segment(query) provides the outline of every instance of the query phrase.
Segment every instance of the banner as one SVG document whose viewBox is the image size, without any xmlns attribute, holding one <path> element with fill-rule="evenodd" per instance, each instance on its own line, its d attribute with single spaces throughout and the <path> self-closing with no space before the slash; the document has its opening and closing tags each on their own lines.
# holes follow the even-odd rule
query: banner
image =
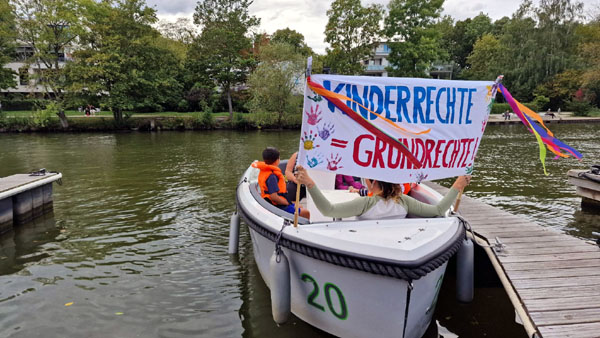
<svg viewBox="0 0 600 338">
<path fill-rule="evenodd" d="M 304 94 L 303 116 L 298 158 L 300 164 L 307 168 L 397 183 L 418 182 L 469 174 L 473 171 L 474 161 L 489 115 L 497 86 L 491 81 L 463 81 L 405 78 L 341 76 L 337 75 L 314 75 L 308 78 Z"/>
</svg>

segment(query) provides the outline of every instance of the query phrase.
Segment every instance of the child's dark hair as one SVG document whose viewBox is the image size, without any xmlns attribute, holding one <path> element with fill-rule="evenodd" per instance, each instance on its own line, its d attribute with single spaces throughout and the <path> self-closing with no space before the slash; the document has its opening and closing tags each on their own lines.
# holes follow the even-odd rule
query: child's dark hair
<svg viewBox="0 0 600 338">
<path fill-rule="evenodd" d="M 273 147 L 268 147 L 263 151 L 262 156 L 265 163 L 270 165 L 277 161 L 280 157 L 280 153 L 277 148 Z"/>
</svg>

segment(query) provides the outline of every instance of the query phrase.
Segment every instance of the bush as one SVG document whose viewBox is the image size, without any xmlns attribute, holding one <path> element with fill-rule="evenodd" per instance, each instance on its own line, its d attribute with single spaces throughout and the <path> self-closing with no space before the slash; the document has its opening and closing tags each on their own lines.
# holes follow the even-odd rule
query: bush
<svg viewBox="0 0 600 338">
<path fill-rule="evenodd" d="M 507 110 L 512 113 L 512 109 L 508 103 L 494 103 L 491 110 L 491 114 L 501 114 L 505 112 Z M 524 103 L 522 104 L 535 112 L 539 112 L 539 106 L 534 102 L 530 102 L 528 103 Z"/>
<path fill-rule="evenodd" d="M 234 117 L 232 123 L 231 121 L 232 127 L 233 127 L 237 129 L 247 129 L 250 125 L 249 121 L 245 118 L 244 114 L 240 113 L 234 113 Z"/>
<path fill-rule="evenodd" d="M 215 125 L 215 120 L 213 115 L 211 111 L 205 111 L 197 114 L 194 125 L 195 127 L 200 128 L 212 129 Z"/>
<path fill-rule="evenodd" d="M 583 100 L 571 100 L 566 102 L 566 106 L 568 110 L 572 111 L 574 116 L 589 116 L 589 114 L 592 110 L 593 109 L 592 105 L 588 102 Z"/>
<path fill-rule="evenodd" d="M 13 98 L 15 99 L 2 100 L 2 106 L 3 110 L 24 111 L 33 111 L 37 109 L 44 109 L 50 101 L 42 99 L 28 98 Z"/>
<path fill-rule="evenodd" d="M 540 110 L 544 110 L 549 107 L 548 106 L 550 102 L 550 100 L 548 97 L 541 95 L 536 95 L 534 100 L 532 103 Z"/>
<path fill-rule="evenodd" d="M 39 109 L 34 112 L 33 117 L 33 121 L 35 126 L 40 127 L 47 127 L 52 117 L 56 116 L 59 110 L 58 104 L 55 102 L 48 102 L 45 109 Z"/>
<path fill-rule="evenodd" d="M 511 111 L 513 111 L 508 103 L 495 103 L 492 105 L 491 114 L 501 114 L 505 112 L 506 110 Z"/>
</svg>

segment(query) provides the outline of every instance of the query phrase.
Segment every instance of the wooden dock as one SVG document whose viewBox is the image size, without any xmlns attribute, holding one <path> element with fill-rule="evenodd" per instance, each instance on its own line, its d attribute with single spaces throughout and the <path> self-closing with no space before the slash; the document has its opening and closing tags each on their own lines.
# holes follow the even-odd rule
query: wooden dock
<svg viewBox="0 0 600 338">
<path fill-rule="evenodd" d="M 25 223 L 51 210 L 53 206 L 52 191 L 52 182 L 59 181 L 62 177 L 62 173 L 53 173 L 52 172 L 39 172 L 34 175 L 30 174 L 18 174 L 2 178 L 0 178 L 0 234 L 9 231 L 15 223 Z"/>
<path fill-rule="evenodd" d="M 529 336 L 545 337 L 600 337 L 600 248 L 585 241 L 547 228 L 463 195 L 459 212 L 470 224 L 476 235 L 486 240 L 493 247 L 497 237 L 505 246 L 503 250 L 492 249 L 488 248 L 488 255 L 495 256 L 501 267 L 496 269 L 499 274 L 504 274 L 509 283 L 503 284 L 509 295 L 516 295 L 511 300 L 518 314 L 519 309 L 529 318 L 521 318 Z M 444 194 L 448 189 L 434 183 L 426 183 L 440 193 Z"/>
</svg>

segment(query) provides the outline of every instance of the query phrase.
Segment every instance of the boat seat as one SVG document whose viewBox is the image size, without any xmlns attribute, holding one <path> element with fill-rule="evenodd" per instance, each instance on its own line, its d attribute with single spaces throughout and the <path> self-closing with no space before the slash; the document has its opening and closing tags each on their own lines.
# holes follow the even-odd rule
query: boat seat
<svg viewBox="0 0 600 338">
<path fill-rule="evenodd" d="M 261 196 L 260 188 L 258 183 L 250 183 L 250 191 L 252 195 L 255 199 L 260 205 L 278 216 L 293 220 L 294 215 L 284 211 L 278 208 L 263 198 Z M 311 222 L 307 219 L 299 216 L 298 219 L 298 224 L 308 224 Z"/>
</svg>

